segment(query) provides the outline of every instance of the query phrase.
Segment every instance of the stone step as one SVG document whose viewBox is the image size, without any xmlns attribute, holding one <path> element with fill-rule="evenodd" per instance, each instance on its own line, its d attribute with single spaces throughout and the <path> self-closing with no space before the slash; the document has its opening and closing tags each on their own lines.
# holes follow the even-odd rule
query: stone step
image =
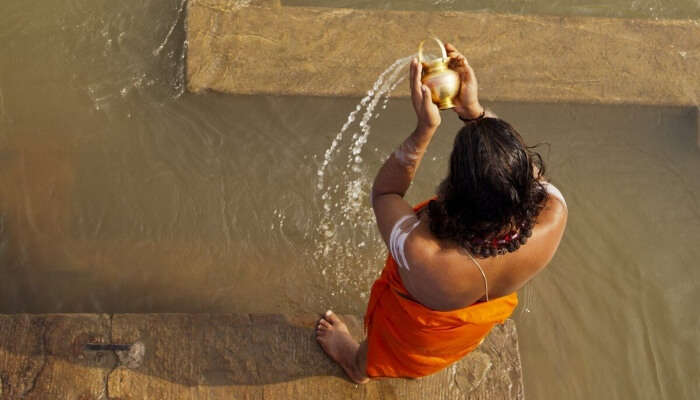
<svg viewBox="0 0 700 400">
<path fill-rule="evenodd" d="M 697 106 L 700 90 L 700 20 L 645 20 L 575 17 L 506 15 L 469 12 L 426 12 L 294 7 L 282 7 L 279 1 L 254 1 L 251 6 L 243 7 L 229 0 L 189 0 L 186 26 L 188 43 L 187 62 L 187 83 L 190 91 L 197 92 L 207 89 L 228 93 L 249 94 L 332 96 L 363 96 L 382 72 L 396 60 L 415 53 L 419 42 L 434 35 L 457 46 L 468 58 L 475 69 L 480 83 L 480 96 L 486 100 L 508 101 L 670 105 Z M 395 91 L 395 96 L 407 96 L 406 82 Z M 434 43 L 429 43 L 425 51 L 438 52 Z"/>
<path fill-rule="evenodd" d="M 313 328 L 318 317 L 313 315 L 293 316 L 271 315 L 201 314 L 12 314 L 0 315 L 0 399 L 38 399 L 55 398 L 78 399 L 414 399 L 523 399 L 523 387 L 515 324 L 511 319 L 496 327 L 480 347 L 459 362 L 435 375 L 415 380 L 385 379 L 373 381 L 366 385 L 356 385 L 347 380 L 340 368 L 328 359 L 315 341 Z M 86 343 L 133 344 L 131 352 L 112 350 L 86 350 Z M 362 334 L 360 318 L 344 315 L 351 331 L 358 339 Z"/>
</svg>

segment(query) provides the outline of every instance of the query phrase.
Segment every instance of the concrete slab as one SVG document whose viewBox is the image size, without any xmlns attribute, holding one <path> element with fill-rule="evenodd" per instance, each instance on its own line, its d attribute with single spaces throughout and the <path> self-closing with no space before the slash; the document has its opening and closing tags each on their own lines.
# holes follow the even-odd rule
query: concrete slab
<svg viewBox="0 0 700 400">
<path fill-rule="evenodd" d="M 109 342 L 110 320 L 109 315 L 93 314 L 75 314 L 37 315 L 20 314 L 16 315 L 0 315 L 0 399 L 41 399 L 54 398 L 83 400 L 106 398 L 106 382 L 109 371 L 116 366 L 116 359 L 112 353 L 83 351 L 84 344 L 89 341 L 102 342 Z"/>
<path fill-rule="evenodd" d="M 209 89 L 227 93 L 339 96 L 363 96 L 383 70 L 396 60 L 416 52 L 418 43 L 432 34 L 455 45 L 465 53 L 476 70 L 480 83 L 480 95 L 486 100 L 511 101 L 696 105 L 700 89 L 700 21 L 611 19 L 606 18 L 522 16 L 466 12 L 429 12 L 283 7 L 273 1 L 255 2 L 253 6 L 241 7 L 228 0 L 189 0 L 186 26 L 188 42 L 187 65 L 188 89 L 193 92 Z M 395 92 L 397 96 L 406 96 L 408 92 L 405 85 Z"/>
<path fill-rule="evenodd" d="M 313 398 L 334 399 L 371 399 L 400 398 L 404 399 L 457 398 L 470 394 L 470 398 L 522 398 L 522 385 L 516 333 L 512 321 L 496 330 L 479 350 L 453 368 L 422 380 L 384 380 L 361 386 L 355 385 L 345 379 L 342 370 L 324 355 L 314 339 L 315 316 L 287 317 L 276 315 L 246 316 L 232 315 L 182 314 L 118 315 L 114 316 L 113 339 L 120 342 L 142 341 L 146 346 L 146 357 L 142 366 L 136 369 L 118 368 L 109 378 L 109 394 L 118 397 L 173 399 L 186 398 L 240 398 L 263 399 Z M 360 319 L 344 315 L 354 336 L 361 337 Z"/>
<path fill-rule="evenodd" d="M 190 314 L 41 315 L 0 315 L 0 399 L 32 398 L 113 399 L 119 398 L 196 399 L 244 398 L 249 399 L 457 399 L 523 399 L 523 388 L 515 325 L 510 320 L 495 329 L 480 347 L 457 364 L 435 375 L 417 380 L 383 379 L 361 386 L 350 383 L 339 368 L 326 357 L 314 339 L 313 328 L 317 317 L 312 315 L 289 317 L 278 315 Z M 95 352 L 85 351 L 83 345 L 89 341 L 108 343 L 141 343 L 145 348 L 143 356 L 128 358 L 126 353 L 109 351 Z M 343 315 L 355 337 L 361 334 L 360 318 Z"/>
</svg>

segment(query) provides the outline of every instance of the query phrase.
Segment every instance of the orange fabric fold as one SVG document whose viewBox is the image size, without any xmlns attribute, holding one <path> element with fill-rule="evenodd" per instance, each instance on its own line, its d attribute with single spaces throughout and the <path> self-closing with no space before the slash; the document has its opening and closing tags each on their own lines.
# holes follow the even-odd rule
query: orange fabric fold
<svg viewBox="0 0 700 400">
<path fill-rule="evenodd" d="M 397 264 L 389 254 L 382 275 L 373 284 L 364 322 L 367 335 L 368 351 L 366 373 L 372 377 L 407 377 L 414 378 L 433 374 L 455 362 L 476 348 L 495 325 L 502 322 L 510 316 L 518 303 L 516 293 L 479 303 L 460 309 L 448 311 L 434 311 L 415 301 L 402 284 Z M 415 207 L 416 212 L 428 202 L 424 202 Z"/>
</svg>

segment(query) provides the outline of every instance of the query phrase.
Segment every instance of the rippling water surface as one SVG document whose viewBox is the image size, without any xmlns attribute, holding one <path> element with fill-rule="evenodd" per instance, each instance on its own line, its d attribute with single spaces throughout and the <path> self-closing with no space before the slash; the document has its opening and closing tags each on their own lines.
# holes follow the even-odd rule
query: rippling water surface
<svg viewBox="0 0 700 400">
<path fill-rule="evenodd" d="M 340 312 L 363 313 L 371 283 L 379 273 L 385 256 L 368 204 L 369 185 L 380 164 L 415 124 L 409 102 L 391 99 L 391 86 L 405 75 L 405 59 L 392 66 L 365 99 L 233 96 L 210 93 L 195 95 L 184 93 L 184 4 L 181 0 L 111 1 L 31 1 L 5 0 L 0 7 L 0 246 L 0 312 L 317 312 L 330 306 Z M 548 142 L 542 148 L 552 179 L 566 195 L 570 210 L 569 225 L 563 242 L 550 267 L 522 292 L 517 316 L 528 398 L 608 398 L 687 399 L 700 397 L 700 320 L 697 314 L 700 248 L 700 151 L 696 144 L 694 111 L 674 108 L 580 106 L 494 103 L 491 108 L 520 129 L 529 143 Z M 698 2 L 637 2 L 599 13 L 579 11 L 610 8 L 592 3 L 527 3 L 505 10 L 501 6 L 441 1 L 433 2 L 372 3 L 379 8 L 432 9 L 489 9 L 514 12 L 546 12 L 553 6 L 568 13 L 637 17 L 644 8 L 643 17 L 698 18 Z M 410 201 L 429 197 L 443 174 L 458 121 L 447 116 L 410 191 Z M 337 3 L 342 6 L 367 7 L 369 2 Z"/>
</svg>

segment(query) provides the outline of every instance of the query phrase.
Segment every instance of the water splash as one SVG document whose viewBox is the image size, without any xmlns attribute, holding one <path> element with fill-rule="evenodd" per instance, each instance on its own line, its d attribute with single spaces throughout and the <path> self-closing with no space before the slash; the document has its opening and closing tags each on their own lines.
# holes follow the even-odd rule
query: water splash
<svg viewBox="0 0 700 400">
<path fill-rule="evenodd" d="M 184 9 L 186 4 L 186 0 L 182 0 L 180 5 L 177 10 L 177 14 L 175 19 L 171 25 L 169 30 L 165 37 L 159 46 L 152 52 L 153 56 L 158 56 L 165 46 L 172 35 L 180 19 L 184 17 Z"/>
<path fill-rule="evenodd" d="M 92 100 L 94 109 L 103 112 L 114 118 L 121 118 L 129 115 L 132 110 L 127 110 L 130 96 L 145 96 L 160 104 L 179 99 L 186 90 L 185 61 L 188 44 L 185 31 L 186 0 L 179 0 L 167 12 L 168 18 L 156 26 L 159 32 L 154 40 L 146 40 L 139 33 L 153 27 L 153 3 L 149 0 L 138 8 L 115 5 L 105 10 L 97 17 L 77 15 L 76 19 L 80 18 L 81 24 L 65 24 L 62 29 L 71 31 L 70 35 L 86 38 L 66 47 L 67 57 L 75 57 L 74 54 L 102 54 L 89 60 L 90 65 L 89 72 L 83 78 L 76 75 L 74 79 L 85 83 L 87 94 Z"/>
<path fill-rule="evenodd" d="M 174 90 L 173 99 L 179 99 L 184 93 L 186 88 L 185 65 L 185 61 L 188 45 L 188 39 L 183 39 L 181 48 L 178 49 L 177 42 L 175 45 L 176 48 L 167 52 L 167 58 L 173 60 L 170 64 L 174 71 L 174 79 L 171 83 Z M 176 15 L 166 35 L 158 47 L 151 52 L 154 57 L 159 57 L 162 52 L 170 40 L 179 25 L 184 28 L 184 23 L 186 10 L 187 0 L 182 0 L 178 8 L 177 7 Z"/>
<path fill-rule="evenodd" d="M 323 160 L 317 172 L 316 191 L 321 203 L 320 222 L 315 229 L 316 244 L 311 256 L 322 275 L 333 281 L 332 287 L 340 288 L 331 295 L 342 294 L 354 284 L 364 286 L 362 282 L 368 281 L 376 269 L 363 264 L 376 263 L 376 254 L 370 259 L 359 254 L 378 247 L 380 240 L 376 231 L 369 199 L 371 176 L 367 170 L 362 157 L 362 151 L 371 132 L 371 120 L 378 117 L 377 105 L 381 104 L 381 110 L 386 108 L 392 92 L 407 76 L 406 68 L 415 54 L 397 60 L 382 72 L 369 91 L 350 114 L 324 154 Z M 343 139 L 350 135 L 350 140 L 345 143 Z M 333 273 L 329 275 L 329 269 L 332 265 Z"/>
</svg>

